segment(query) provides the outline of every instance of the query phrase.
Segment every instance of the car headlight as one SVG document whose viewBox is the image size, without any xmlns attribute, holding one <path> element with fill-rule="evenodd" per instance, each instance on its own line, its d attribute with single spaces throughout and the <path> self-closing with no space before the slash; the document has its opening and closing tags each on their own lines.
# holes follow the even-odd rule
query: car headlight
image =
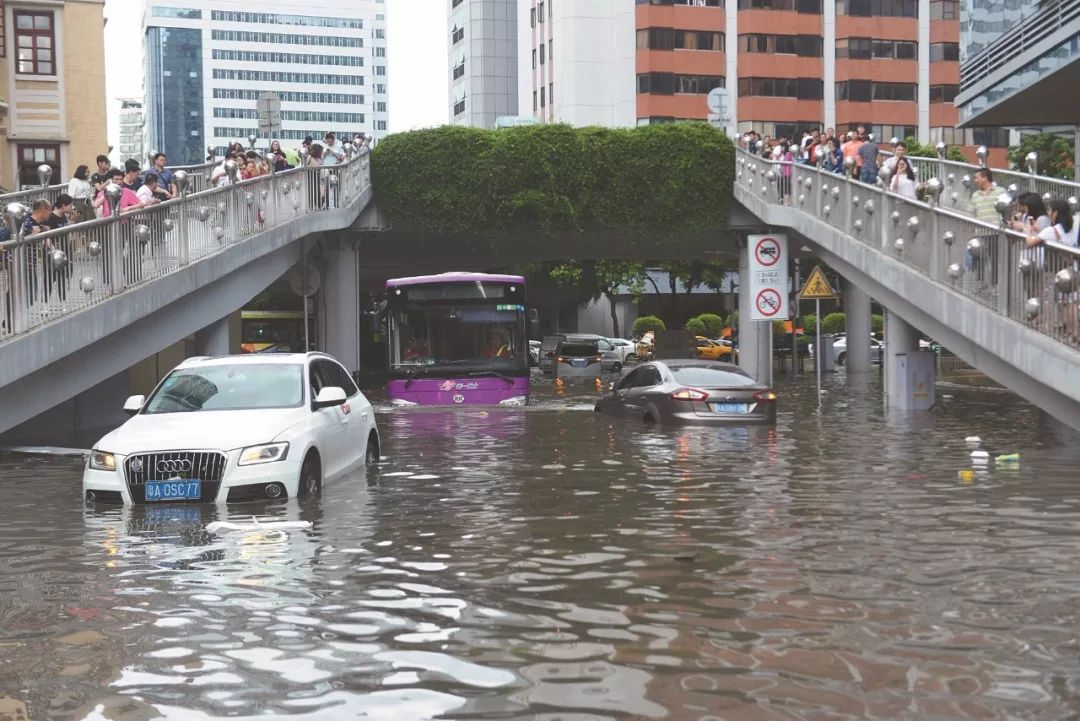
<svg viewBox="0 0 1080 721">
<path fill-rule="evenodd" d="M 95 470 L 112 471 L 116 471 L 116 459 L 113 453 L 106 452 L 95 449 L 91 451 L 89 461 L 89 467 Z"/>
<path fill-rule="evenodd" d="M 240 466 L 261 464 L 283 460 L 286 458 L 289 446 L 289 443 L 273 443 L 247 447 L 242 450 L 238 463 Z"/>
<path fill-rule="evenodd" d="M 527 404 L 528 396 L 516 396 L 507 398 L 499 401 L 499 405 L 504 406 L 524 406 Z"/>
</svg>

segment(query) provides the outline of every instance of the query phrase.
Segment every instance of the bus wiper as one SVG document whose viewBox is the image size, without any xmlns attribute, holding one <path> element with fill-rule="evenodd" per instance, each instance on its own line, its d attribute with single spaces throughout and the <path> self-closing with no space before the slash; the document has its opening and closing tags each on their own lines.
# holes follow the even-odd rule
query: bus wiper
<svg viewBox="0 0 1080 721">
<path fill-rule="evenodd" d="M 484 370 L 482 371 L 476 371 L 466 374 L 470 377 L 479 377 L 492 376 L 497 377 L 505 381 L 512 386 L 515 382 L 515 379 L 511 376 L 495 370 Z"/>
<path fill-rule="evenodd" d="M 405 388 L 408 388 L 417 377 L 426 374 L 427 370 L 426 367 L 421 367 L 417 368 L 412 368 L 408 370 L 409 377 L 406 381 L 404 385 Z"/>
</svg>

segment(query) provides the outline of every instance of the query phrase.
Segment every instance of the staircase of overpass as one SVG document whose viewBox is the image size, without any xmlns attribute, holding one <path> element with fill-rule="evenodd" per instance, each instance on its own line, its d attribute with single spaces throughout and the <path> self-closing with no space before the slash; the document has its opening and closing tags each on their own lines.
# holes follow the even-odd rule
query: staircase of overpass
<svg viewBox="0 0 1080 721">
<path fill-rule="evenodd" d="M 370 154 L 365 148 L 340 165 L 300 168 L 211 188 L 201 172 L 191 168 L 187 184 L 198 191 L 158 205 L 26 237 L 18 236 L 19 221 L 35 198 L 55 196 L 62 185 L 0 197 L 13 238 L 0 244 L 0 428 L 1 433 L 73 397 L 168 346 L 194 334 L 236 311 L 301 260 L 305 238 L 351 227 L 371 201 Z"/>
<path fill-rule="evenodd" d="M 927 202 L 912 200 L 810 165 L 773 162 L 738 150 L 734 197 L 770 231 L 795 234 L 794 242 L 807 242 L 826 263 L 889 311 L 942 344 L 961 359 L 1074 428 L 1080 428 L 1080 341 L 1076 338 L 1080 310 L 1080 249 L 1053 242 L 1029 248 L 1024 235 L 1006 229 L 1002 223 L 980 222 L 964 211 L 973 188 L 971 177 L 979 167 L 918 158 L 921 180 L 927 180 Z M 1017 191 L 1033 191 L 1069 200 L 1075 209 L 1076 184 L 1030 175 L 1005 176 L 996 205 L 1003 218 L 1011 214 Z M 995 179 L 1004 175 L 995 169 Z"/>
</svg>

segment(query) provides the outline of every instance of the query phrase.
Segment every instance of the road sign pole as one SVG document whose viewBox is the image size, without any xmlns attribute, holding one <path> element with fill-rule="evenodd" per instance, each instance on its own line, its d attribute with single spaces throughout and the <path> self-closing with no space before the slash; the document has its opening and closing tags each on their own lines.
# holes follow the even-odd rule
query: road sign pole
<svg viewBox="0 0 1080 721">
<path fill-rule="evenodd" d="M 823 348 L 821 344 L 821 326 L 820 299 L 815 300 L 816 328 L 815 363 L 816 368 L 817 390 L 817 397 L 819 409 L 821 405 L 822 385 L 822 376 L 821 361 L 824 355 Z"/>
</svg>

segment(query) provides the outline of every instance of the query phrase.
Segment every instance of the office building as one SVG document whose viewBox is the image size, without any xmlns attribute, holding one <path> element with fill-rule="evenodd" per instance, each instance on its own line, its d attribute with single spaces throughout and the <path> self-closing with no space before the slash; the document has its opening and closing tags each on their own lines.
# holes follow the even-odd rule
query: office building
<svg viewBox="0 0 1080 721">
<path fill-rule="evenodd" d="M 119 141 L 114 150 L 113 164 L 118 165 L 130 158 L 138 160 L 144 164 L 144 120 L 143 103 L 141 99 L 131 98 L 118 99 L 120 104 L 119 123 Z"/>
<path fill-rule="evenodd" d="M 146 132 L 148 149 L 167 152 L 170 164 L 203 162 L 208 145 L 219 149 L 256 133 L 261 147 L 271 139 L 259 131 L 258 98 L 271 91 L 280 99 L 281 130 L 271 134 L 287 146 L 297 146 L 308 134 L 319 140 L 329 130 L 347 138 L 360 131 L 378 139 L 388 130 L 386 0 L 143 0 Z"/>
<path fill-rule="evenodd" d="M 1 65 L 6 68 L 0 78 L 0 185 L 4 191 L 39 185 L 37 168 L 44 163 L 52 168 L 51 183 L 66 182 L 79 164 L 93 165 L 94 157 L 108 151 L 105 81 L 103 0 L 27 0 L 16 3 L 0 3 L 4 32 Z"/>
<path fill-rule="evenodd" d="M 509 117 L 518 115 L 517 0 L 445 0 L 448 4 L 449 60 L 449 116 L 452 124 L 494 128 L 499 117 Z"/>
<path fill-rule="evenodd" d="M 634 0 L 522 0 L 518 6 L 519 52 L 519 110 L 521 115 L 530 115 L 544 122 L 587 126 L 632 127 L 636 120 L 634 27 Z"/>
<path fill-rule="evenodd" d="M 620 88 L 630 68 L 634 84 L 633 122 L 639 125 L 690 119 L 711 120 L 733 134 L 753 130 L 772 137 L 800 135 L 806 128 L 834 128 L 839 132 L 863 125 L 879 139 L 913 136 L 924 142 L 943 140 L 952 145 L 1007 146 L 1009 133 L 981 127 L 958 130 L 955 100 L 959 81 L 959 0 L 619 0 L 592 0 L 576 3 L 524 0 L 521 15 L 522 38 L 532 36 L 532 45 L 521 43 L 521 85 L 537 93 L 536 116 L 548 121 L 562 119 L 561 106 L 567 96 L 554 78 L 555 101 L 552 107 L 550 84 L 563 63 L 575 63 L 595 81 L 608 78 Z M 627 60 L 621 42 L 608 43 L 600 27 L 588 27 L 582 8 L 599 8 L 611 18 L 633 13 L 634 51 Z M 705 101 L 709 92 L 717 87 L 724 91 L 722 112 L 711 113 Z M 560 43 L 557 34 L 576 30 L 585 42 Z M 583 82 L 584 95 L 603 103 L 610 101 Z M 555 64 L 551 67 L 551 47 L 544 54 L 543 41 L 555 35 Z M 561 25 L 547 26 L 564 12 L 576 14 Z M 531 68 L 527 52 L 537 52 L 537 68 Z M 616 27 L 618 33 L 628 32 L 624 24 Z"/>
<path fill-rule="evenodd" d="M 1080 100 L 1076 96 L 1075 88 L 1080 77 L 1080 14 L 1074 11 L 1080 8 L 1078 0 L 1038 1 L 970 0 L 964 4 L 961 24 L 962 60 L 960 74 L 960 93 L 957 99 L 962 125 L 1036 128 L 1055 126 L 1075 126 L 1080 124 Z"/>
</svg>

